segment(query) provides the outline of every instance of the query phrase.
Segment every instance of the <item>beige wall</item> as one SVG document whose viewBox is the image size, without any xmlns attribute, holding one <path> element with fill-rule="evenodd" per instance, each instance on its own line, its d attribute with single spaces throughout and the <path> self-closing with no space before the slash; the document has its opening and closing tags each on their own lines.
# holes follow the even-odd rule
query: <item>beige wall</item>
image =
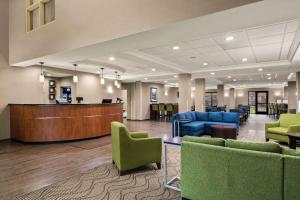
<svg viewBox="0 0 300 200">
<path fill-rule="evenodd" d="M 150 104 L 152 103 L 150 100 L 150 88 L 153 87 L 158 89 L 158 99 L 157 103 L 177 103 L 178 99 L 177 98 L 177 94 L 178 88 L 169 87 L 165 87 L 164 84 L 148 83 L 138 82 L 134 82 L 136 83 L 124 83 L 122 88 L 123 90 L 127 90 L 127 115 L 128 119 L 135 120 L 142 120 L 149 119 L 150 117 Z M 165 96 L 165 95 L 165 91 L 167 91 L 169 95 Z"/>
<path fill-rule="evenodd" d="M 25 33 L 25 0 L 9 0 L 10 4 L 10 63 L 12 64 L 31 59 L 47 55 L 70 50 L 96 43 L 107 41 L 160 27 L 167 24 L 188 19 L 226 9 L 257 1 L 257 0 L 218 0 L 188 0 L 166 0 L 160 1 L 156 0 L 90 0 L 86 1 L 78 0 L 56 0 L 56 20 L 47 25 L 29 33 Z"/>
</svg>

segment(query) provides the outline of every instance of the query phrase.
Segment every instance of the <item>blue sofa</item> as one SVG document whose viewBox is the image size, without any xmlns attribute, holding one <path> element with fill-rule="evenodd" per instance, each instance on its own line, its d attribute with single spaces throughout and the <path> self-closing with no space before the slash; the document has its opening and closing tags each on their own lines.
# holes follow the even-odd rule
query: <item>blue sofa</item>
<svg viewBox="0 0 300 200">
<path fill-rule="evenodd" d="M 181 138 L 182 137 L 186 135 L 195 136 L 199 136 L 203 134 L 211 134 L 211 125 L 231 125 L 236 127 L 237 133 L 238 134 L 240 122 L 240 114 L 238 113 L 215 112 L 214 112 L 188 112 L 184 113 L 180 113 L 173 115 L 172 122 L 173 137 L 174 135 L 178 136 L 178 125 L 177 120 L 186 119 L 191 120 L 188 122 L 183 122 L 179 123 L 179 128 Z"/>
</svg>

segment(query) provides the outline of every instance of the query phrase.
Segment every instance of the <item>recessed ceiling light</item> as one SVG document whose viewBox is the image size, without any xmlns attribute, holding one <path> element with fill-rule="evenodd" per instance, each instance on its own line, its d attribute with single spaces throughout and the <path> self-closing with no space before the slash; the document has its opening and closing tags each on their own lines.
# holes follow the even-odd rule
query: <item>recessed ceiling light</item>
<svg viewBox="0 0 300 200">
<path fill-rule="evenodd" d="M 155 72 L 157 70 L 154 68 L 152 68 L 152 71 Z"/>
<path fill-rule="evenodd" d="M 147 76 L 146 78 L 143 79 L 148 80 Z"/>
<path fill-rule="evenodd" d="M 225 39 L 226 41 L 230 41 L 234 40 L 234 36 L 226 36 Z"/>
<path fill-rule="evenodd" d="M 113 56 L 109 57 L 110 62 L 111 61 L 114 61 L 115 59 L 115 57 L 111 57 Z"/>
<path fill-rule="evenodd" d="M 246 58 L 242 58 L 242 62 L 247 62 L 249 60 Z"/>
<path fill-rule="evenodd" d="M 98 74 L 100 74 L 100 71 L 97 71 Z"/>
<path fill-rule="evenodd" d="M 232 76 L 227 76 L 228 79 L 232 78 L 230 77 Z"/>
<path fill-rule="evenodd" d="M 167 83 L 166 79 L 164 82 L 165 83 Z"/>
<path fill-rule="evenodd" d="M 173 46 L 173 50 L 179 50 L 181 48 L 178 46 Z"/>
<path fill-rule="evenodd" d="M 194 56 L 191 56 L 190 59 L 196 59 L 198 57 Z"/>
<path fill-rule="evenodd" d="M 260 71 L 260 72 L 264 70 L 261 68 L 259 68 L 258 71 Z"/>
<path fill-rule="evenodd" d="M 175 75 L 174 74 L 174 78 L 177 78 L 179 76 Z"/>
<path fill-rule="evenodd" d="M 52 75 L 48 73 L 47 76 L 52 76 Z"/>
<path fill-rule="evenodd" d="M 215 73 L 213 72 L 209 73 L 212 75 L 215 75 Z"/>
<path fill-rule="evenodd" d="M 208 64 L 208 62 L 204 62 L 203 65 L 203 66 L 207 66 Z"/>
<path fill-rule="evenodd" d="M 233 79 L 234 82 L 238 80 L 237 79 Z"/>
<path fill-rule="evenodd" d="M 272 77 L 268 77 L 269 81 Z"/>
<path fill-rule="evenodd" d="M 268 72 L 267 76 L 271 76 L 270 72 L 269 74 Z"/>
</svg>

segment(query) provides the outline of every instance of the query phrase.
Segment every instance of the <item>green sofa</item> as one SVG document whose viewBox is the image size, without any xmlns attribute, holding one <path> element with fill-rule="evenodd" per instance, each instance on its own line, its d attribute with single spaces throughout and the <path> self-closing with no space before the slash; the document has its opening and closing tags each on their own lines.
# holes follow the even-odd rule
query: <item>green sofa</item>
<svg viewBox="0 0 300 200">
<path fill-rule="evenodd" d="M 196 138 L 192 136 L 185 136 L 182 143 L 181 154 L 181 194 L 183 199 L 200 200 L 293 200 L 300 199 L 300 181 L 299 177 L 300 169 L 300 155 L 299 151 L 282 148 L 277 143 L 256 143 L 231 140 L 225 140 L 218 138 Z"/>
<path fill-rule="evenodd" d="M 119 122 L 111 122 L 112 140 L 112 156 L 113 162 L 119 170 L 120 175 L 122 175 L 128 170 L 132 169 L 151 163 L 156 163 L 160 170 L 161 166 L 162 145 L 161 138 L 148 138 L 148 134 L 144 132 L 129 132 L 126 126 Z"/>
<path fill-rule="evenodd" d="M 268 141 L 270 139 L 272 139 L 283 142 L 289 142 L 288 135 L 288 133 L 291 133 L 300 132 L 300 115 L 298 114 L 281 114 L 279 120 L 275 122 L 269 123 L 268 122 L 265 126 L 266 141 Z"/>
</svg>

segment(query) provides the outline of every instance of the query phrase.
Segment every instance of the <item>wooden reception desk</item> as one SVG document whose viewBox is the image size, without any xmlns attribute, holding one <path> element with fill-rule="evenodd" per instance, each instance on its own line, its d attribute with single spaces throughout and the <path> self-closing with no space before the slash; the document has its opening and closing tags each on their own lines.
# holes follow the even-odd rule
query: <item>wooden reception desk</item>
<svg viewBox="0 0 300 200">
<path fill-rule="evenodd" d="M 110 125 L 112 121 L 117 121 L 122 122 L 123 119 L 122 114 L 122 104 L 65 104 L 61 105 L 55 104 L 10 104 L 10 115 L 11 137 L 13 139 L 24 142 L 45 142 L 62 141 L 84 139 L 103 136 L 111 134 Z"/>
</svg>

